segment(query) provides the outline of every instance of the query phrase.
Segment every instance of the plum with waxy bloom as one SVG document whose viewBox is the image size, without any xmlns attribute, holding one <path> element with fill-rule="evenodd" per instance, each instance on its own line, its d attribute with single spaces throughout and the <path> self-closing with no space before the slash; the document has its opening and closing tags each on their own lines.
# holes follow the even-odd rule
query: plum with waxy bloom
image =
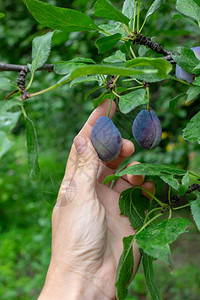
<svg viewBox="0 0 200 300">
<path fill-rule="evenodd" d="M 154 111 L 150 110 L 150 111 L 146 110 L 142 110 L 136 117 L 133 123 L 132 130 L 134 138 L 143 149 L 152 149 L 159 145 L 162 135 L 162 129 L 160 121 Z"/>
<path fill-rule="evenodd" d="M 91 138 L 92 143 L 100 159 L 106 162 L 112 161 L 117 158 L 121 150 L 122 144 L 122 139 L 121 135 L 119 131 L 110 118 L 105 116 L 101 116 L 97 121 L 92 129 Z"/>
</svg>

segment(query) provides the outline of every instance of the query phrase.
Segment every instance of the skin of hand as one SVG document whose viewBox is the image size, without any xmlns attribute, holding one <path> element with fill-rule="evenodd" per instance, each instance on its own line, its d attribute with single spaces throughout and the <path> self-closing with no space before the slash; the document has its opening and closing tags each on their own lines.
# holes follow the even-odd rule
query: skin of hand
<svg viewBox="0 0 200 300">
<path fill-rule="evenodd" d="M 84 126 L 74 141 L 69 155 L 65 173 L 58 196 L 57 202 L 53 210 L 52 219 L 52 252 L 51 259 L 44 286 L 42 291 L 38 299 L 41 300 L 65 300 L 63 299 L 99 300 L 116 299 L 115 282 L 118 262 L 123 250 L 123 238 L 135 233 L 128 218 L 120 214 L 118 203 L 119 197 L 122 191 L 136 185 L 140 185 L 145 188 L 151 193 L 155 194 L 155 187 L 153 183 L 144 181 L 144 176 L 137 176 L 127 175 L 119 179 L 114 185 L 113 189 L 109 189 L 109 184 L 105 186 L 101 183 L 109 174 L 114 174 L 123 160 L 134 152 L 134 145 L 128 140 L 123 140 L 122 148 L 118 157 L 115 161 L 108 163 L 100 161 L 96 152 L 91 143 L 90 138 L 92 128 L 99 117 L 107 114 L 110 105 L 110 101 L 106 100 L 93 112 Z M 133 278 L 137 270 L 140 260 L 140 254 L 136 244 L 133 247 L 134 263 Z M 113 103 L 110 115 L 112 117 L 115 111 L 115 104 Z M 133 162 L 129 165 L 137 164 L 139 162 Z M 144 195 L 149 198 L 149 196 L 143 192 Z"/>
</svg>

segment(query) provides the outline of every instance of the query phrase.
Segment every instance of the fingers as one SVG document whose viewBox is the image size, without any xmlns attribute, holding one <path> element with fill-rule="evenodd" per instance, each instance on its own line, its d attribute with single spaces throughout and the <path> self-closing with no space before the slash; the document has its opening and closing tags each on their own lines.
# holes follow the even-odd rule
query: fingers
<svg viewBox="0 0 200 300">
<path fill-rule="evenodd" d="M 110 162 L 104 162 L 105 165 L 111 169 L 115 170 L 116 169 L 118 168 L 125 158 L 126 158 L 134 153 L 135 149 L 134 145 L 130 140 L 124 139 L 122 141 L 122 147 L 119 156 L 114 161 Z"/>
<path fill-rule="evenodd" d="M 93 146 L 90 140 L 78 135 L 74 140 L 74 144 L 76 149 L 77 155 L 77 161 L 73 179 L 77 187 L 77 192 L 82 198 L 91 196 L 91 193 L 94 197 L 95 193 L 96 183 L 97 174 L 99 166 L 99 159 Z"/>
<path fill-rule="evenodd" d="M 153 182 L 149 181 L 145 181 L 142 185 L 141 183 L 141 187 L 145 188 L 147 191 L 153 195 L 155 195 L 155 184 Z M 152 200 L 152 196 L 147 193 L 148 192 L 142 191 L 142 194 L 147 198 L 151 200 Z"/>
<path fill-rule="evenodd" d="M 144 196 L 150 200 L 152 200 L 152 196 L 150 196 L 155 194 L 155 184 L 151 181 L 143 181 L 145 180 L 145 176 L 143 175 L 134 175 L 126 174 L 120 178 L 115 182 L 113 190 L 116 192 L 118 192 L 120 194 L 125 190 L 132 187 L 136 186 L 140 186 L 148 191 L 149 192 L 145 192 L 143 189 L 142 193 Z M 126 167 L 133 165 L 139 164 L 139 162 L 132 162 Z"/>
<path fill-rule="evenodd" d="M 96 108 L 90 116 L 85 124 L 81 130 L 78 135 L 84 136 L 90 138 L 92 130 L 93 127 L 98 119 L 102 116 L 106 116 L 109 110 L 110 102 L 112 100 L 106 99 L 101 105 Z M 110 114 L 110 118 L 112 118 L 115 112 L 116 108 L 116 106 L 114 102 L 112 102 L 112 104 Z"/>
<path fill-rule="evenodd" d="M 85 124 L 81 130 L 78 134 L 87 138 L 90 138 L 91 132 L 94 125 L 100 116 L 107 115 L 107 113 L 109 109 L 110 104 L 110 100 L 108 99 L 109 100 L 105 100 L 101 105 L 96 108 L 90 116 Z M 71 174 L 73 175 L 75 169 L 74 165 L 75 166 L 77 158 L 75 146 L 73 144 L 69 155 L 67 164 L 65 172 L 65 174 Z M 110 113 L 110 117 L 112 117 L 114 115 L 115 109 L 116 107 L 114 102 L 113 101 Z"/>
<path fill-rule="evenodd" d="M 124 160 L 126 158 L 134 153 L 134 146 L 132 142 L 126 139 L 123 139 L 122 142 L 122 148 L 120 153 L 117 159 L 111 162 L 106 162 L 100 161 L 100 167 L 98 175 L 98 182 L 101 183 L 102 183 L 107 176 L 115 173 L 117 169 Z"/>
<path fill-rule="evenodd" d="M 67 189 L 70 185 L 71 180 L 73 177 L 75 170 L 77 158 L 77 155 L 76 150 L 74 144 L 73 144 L 68 158 L 66 167 L 64 177 L 62 181 L 58 195 L 58 201 L 60 197 L 62 197 L 67 190 Z"/>
<path fill-rule="evenodd" d="M 77 159 L 77 152 L 74 144 L 73 144 L 69 154 L 64 176 L 58 196 L 58 198 L 63 195 L 66 191 L 70 184 L 71 179 L 73 176 L 75 171 Z M 88 119 L 81 131 L 80 131 L 78 135 L 82 135 L 86 137 L 90 138 L 91 132 L 94 125 L 100 116 L 105 115 L 107 115 L 107 113 L 109 109 L 110 104 L 110 100 L 108 99 L 95 109 Z M 115 109 L 116 107 L 114 102 L 113 101 L 110 113 L 110 117 L 114 116 Z"/>
<path fill-rule="evenodd" d="M 144 181 L 145 180 L 145 176 L 143 175 L 133 175 L 127 174 L 123 176 L 114 184 L 114 190 L 121 194 L 124 190 L 137 185 L 141 185 Z M 134 165 L 139 164 L 139 162 L 134 161 L 136 162 L 131 162 L 127 167 Z"/>
<path fill-rule="evenodd" d="M 144 182 L 145 178 L 145 176 L 143 175 L 133 175 L 127 174 L 122 177 L 122 178 L 127 181 L 134 186 L 136 185 L 140 185 Z M 126 168 L 127 168 L 134 165 L 140 164 L 139 162 L 135 161 L 131 162 L 130 164 L 128 164 Z"/>
</svg>

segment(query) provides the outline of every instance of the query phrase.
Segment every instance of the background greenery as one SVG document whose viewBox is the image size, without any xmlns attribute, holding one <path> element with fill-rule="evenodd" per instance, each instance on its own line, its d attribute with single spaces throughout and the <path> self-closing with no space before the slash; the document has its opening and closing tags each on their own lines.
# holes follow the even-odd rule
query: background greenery
<svg viewBox="0 0 200 300">
<path fill-rule="evenodd" d="M 29 171 L 27 163 L 24 120 L 22 116 L 12 132 L 13 147 L 0 161 L 0 299 L 4 300 L 19 299 L 36 299 L 43 284 L 50 257 L 51 227 L 51 213 L 63 174 L 69 150 L 74 137 L 83 125 L 93 108 L 92 99 L 100 94 L 97 92 L 84 103 L 83 97 L 84 93 L 95 85 L 89 84 L 79 85 L 71 88 L 67 85 L 51 92 L 27 101 L 26 108 L 27 114 L 34 122 L 38 134 L 39 146 L 39 159 L 41 170 L 41 182 L 30 182 Z M 160 146 L 152 151 L 142 151 L 136 144 L 136 152 L 132 159 L 144 162 L 150 162 L 170 164 L 190 169 L 200 174 L 200 147 L 182 140 L 181 133 L 187 122 L 199 109 L 199 99 L 193 100 L 187 105 L 181 102 L 177 107 L 176 113 L 172 113 L 169 109 L 169 101 L 177 95 L 186 90 L 185 86 L 178 82 L 172 81 L 166 81 L 156 84 L 151 84 L 150 88 L 152 99 L 152 106 L 161 120 L 163 128 L 163 138 Z M 190 230 L 190 234 L 184 234 L 172 246 L 174 269 L 170 271 L 167 266 L 160 263 L 156 263 L 156 276 L 163 295 L 164 299 L 183 300 L 199 300 L 200 288 L 200 256 L 199 251 L 200 239 L 194 224 Z M 31 43 L 34 37 L 44 34 L 48 31 L 37 23 L 32 17 L 21 0 L 8 0 L 0 2 L 0 12 L 5 13 L 5 18 L 0 19 L 0 61 L 7 63 L 24 64 L 31 61 Z M 199 30 L 180 20 L 173 20 L 172 16 L 175 12 L 175 0 L 170 0 L 151 16 L 143 32 L 152 37 L 166 49 L 172 51 L 179 45 L 191 46 L 200 46 Z M 49 63 L 61 60 L 68 60 L 78 56 L 93 58 L 97 62 L 102 59 L 103 54 L 99 55 L 94 43 L 98 36 L 96 32 L 58 33 L 53 36 L 53 48 L 49 59 Z M 129 299 L 136 300 L 150 299 L 144 281 L 141 267 L 131 287 Z M 127 115 L 116 114 L 115 121 L 123 136 L 133 140 L 131 128 L 134 117 L 138 111 L 137 109 Z M 59 6 L 77 9 L 90 15 L 95 1 L 78 0 L 74 1 L 49 0 L 48 3 Z M 38 91 L 44 89 L 58 80 L 58 76 L 53 73 L 38 72 L 31 91 Z M 161 186 L 157 193 L 164 201 L 167 191 L 166 186 Z M 0 77 L 6 76 L 16 82 L 17 73 L 4 72 Z M 143 1 L 143 16 L 152 1 Z M 9 92 L 5 90 L 0 90 L 0 99 L 4 98 Z M 112 1 L 117 7 L 121 7 L 122 1 Z M 157 56 L 150 49 L 145 56 Z M 184 211 L 181 215 L 188 214 Z"/>
</svg>

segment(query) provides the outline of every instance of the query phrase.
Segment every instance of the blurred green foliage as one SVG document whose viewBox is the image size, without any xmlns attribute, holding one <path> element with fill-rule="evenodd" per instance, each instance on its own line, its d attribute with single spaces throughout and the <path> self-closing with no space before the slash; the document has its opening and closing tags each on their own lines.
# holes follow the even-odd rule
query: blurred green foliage
<svg viewBox="0 0 200 300">
<path fill-rule="evenodd" d="M 72 141 L 93 109 L 92 98 L 100 96 L 99 92 L 95 92 L 85 103 L 82 95 L 95 86 L 91 83 L 77 85 L 71 88 L 67 85 L 51 92 L 26 101 L 26 110 L 29 117 L 33 120 L 38 134 L 39 146 L 39 159 L 41 170 L 41 182 L 31 182 L 27 163 L 24 120 L 22 115 L 12 134 L 12 139 L 15 143 L 11 149 L 0 161 L 0 299 L 13 300 L 22 299 L 26 300 L 36 299 L 43 284 L 50 257 L 51 227 L 51 213 L 64 171 L 65 165 Z M 181 138 L 182 130 L 188 121 L 200 109 L 198 100 L 193 100 L 187 105 L 178 103 L 175 115 L 169 109 L 169 101 L 182 92 L 186 90 L 185 86 L 175 81 L 167 81 L 156 84 L 151 84 L 150 88 L 152 100 L 152 106 L 161 120 L 164 133 L 160 147 L 152 151 L 142 151 L 136 144 L 136 152 L 132 159 L 144 162 L 151 162 L 171 164 L 185 168 L 200 174 L 200 150 L 198 146 L 188 143 Z M 8 0 L 0 2 L 0 11 L 6 14 L 1 20 L 0 31 L 0 61 L 7 63 L 24 64 L 31 62 L 31 43 L 34 37 L 44 34 L 47 30 L 37 23 L 32 17 L 21 0 Z M 165 299 L 184 300 L 199 300 L 200 284 L 196 278 L 200 278 L 199 257 L 198 251 L 192 250 L 199 247 L 200 241 L 194 226 L 192 241 L 183 236 L 184 244 L 177 240 L 174 254 L 175 268 L 173 272 L 169 273 L 167 268 L 161 264 L 156 264 L 156 274 Z M 172 51 L 179 45 L 183 45 L 191 47 L 199 45 L 199 33 L 197 29 L 181 20 L 173 20 L 172 16 L 175 12 L 175 0 L 170 0 L 161 6 L 160 10 L 149 18 L 143 32 L 152 37 L 166 49 Z M 98 36 L 96 32 L 79 32 L 77 33 L 56 33 L 53 38 L 53 48 L 48 62 L 52 63 L 60 60 L 68 60 L 78 56 L 89 57 L 98 62 L 103 58 L 104 54 L 99 55 L 94 43 Z M 131 126 L 138 109 L 126 115 L 117 113 L 114 119 L 123 136 L 132 140 Z M 71 1 L 49 0 L 48 3 L 59 6 L 77 9 L 90 15 L 95 1 L 87 1 L 79 0 Z M 132 285 L 129 300 L 149 299 L 142 274 L 141 268 Z M 53 73 L 37 72 L 32 88 L 33 92 L 41 90 L 56 82 L 59 77 Z M 17 74 L 13 72 L 4 72 L 0 77 L 6 76 L 16 82 Z M 163 200 L 167 193 L 166 186 L 162 186 L 157 192 Z M 144 7 L 142 17 L 152 1 L 142 1 Z M 1 99 L 5 98 L 8 92 L 1 90 L 0 95 Z M 145 55 L 154 57 L 157 55 L 150 50 Z M 121 7 L 122 1 L 113 1 L 117 7 Z M 102 24 L 102 20 L 98 19 L 97 23 Z"/>
</svg>

